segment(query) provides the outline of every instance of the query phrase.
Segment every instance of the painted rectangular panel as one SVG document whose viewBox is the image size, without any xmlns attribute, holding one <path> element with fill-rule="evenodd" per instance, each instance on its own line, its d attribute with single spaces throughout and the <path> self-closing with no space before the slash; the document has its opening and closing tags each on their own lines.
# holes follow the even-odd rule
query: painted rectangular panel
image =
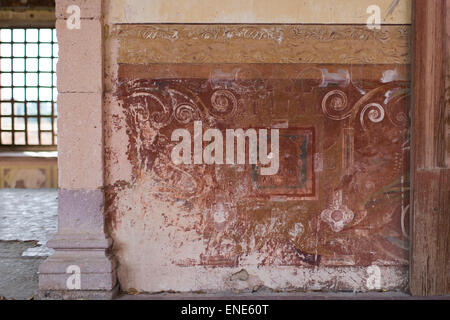
<svg viewBox="0 0 450 320">
<path fill-rule="evenodd" d="M 303 199 L 313 198 L 316 196 L 314 164 L 315 134 L 315 127 L 307 128 L 298 127 L 296 128 L 279 128 L 279 148 L 282 149 L 283 158 L 279 159 L 279 167 L 276 173 L 272 175 L 265 175 L 255 166 L 251 168 L 251 192 L 257 197 L 285 197 Z"/>
<path fill-rule="evenodd" d="M 283 50 L 268 52 L 248 41 L 248 49 L 254 57 L 272 55 L 273 63 L 261 63 L 245 55 L 231 63 L 155 62 L 130 58 L 132 53 L 155 55 L 153 49 L 161 46 L 157 39 L 147 38 L 126 58 L 121 55 L 122 45 L 147 26 L 128 26 L 129 36 L 119 35 L 119 46 L 111 47 L 118 58 L 109 68 L 116 69 L 117 79 L 109 96 L 106 113 L 107 225 L 114 242 L 114 251 L 119 260 L 119 280 L 124 289 L 135 288 L 141 291 L 197 291 L 258 290 L 258 288 L 312 290 L 348 290 L 399 289 L 405 287 L 408 263 L 409 145 L 409 66 L 400 62 L 379 64 L 351 64 L 345 59 L 340 63 L 324 60 L 319 63 L 285 63 Z M 240 131 L 256 137 L 254 150 L 250 138 L 244 139 L 245 147 L 240 153 L 237 139 L 228 144 L 227 133 Z M 379 283 L 373 286 L 369 280 L 373 274 L 380 274 Z M 175 40 L 166 50 L 184 47 Z M 322 26 L 324 34 L 333 35 L 328 31 L 334 27 Z M 332 47 L 336 40 L 331 36 L 327 45 Z M 252 162 L 252 150 L 257 153 L 256 162 Z M 116 41 L 118 36 L 114 31 L 111 36 Z M 238 162 L 239 154 L 245 162 Z"/>
<path fill-rule="evenodd" d="M 56 158 L 39 158 L 29 157 L 31 158 L 23 157 L 4 157 L 0 159 L 0 188 L 58 188 L 57 181 L 58 177 L 57 170 L 57 162 Z"/>
</svg>

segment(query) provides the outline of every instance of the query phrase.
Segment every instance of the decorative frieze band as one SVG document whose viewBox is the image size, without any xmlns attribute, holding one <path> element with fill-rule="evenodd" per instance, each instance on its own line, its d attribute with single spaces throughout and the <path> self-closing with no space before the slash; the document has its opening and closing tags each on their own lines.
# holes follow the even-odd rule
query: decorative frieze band
<svg viewBox="0 0 450 320">
<path fill-rule="evenodd" d="M 379 30 L 372 30 L 360 25 L 175 25 L 127 25 L 113 25 L 109 36 L 119 41 L 118 62 L 139 64 L 162 63 L 328 63 L 351 64 L 410 64 L 410 25 L 384 26 Z"/>
</svg>

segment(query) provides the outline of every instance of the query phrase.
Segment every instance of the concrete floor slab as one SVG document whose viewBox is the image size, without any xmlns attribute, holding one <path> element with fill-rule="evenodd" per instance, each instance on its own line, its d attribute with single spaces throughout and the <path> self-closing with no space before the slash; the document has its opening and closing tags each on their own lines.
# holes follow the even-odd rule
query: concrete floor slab
<svg viewBox="0 0 450 320">
<path fill-rule="evenodd" d="M 29 299 L 36 293 L 38 282 L 38 276 L 37 271 L 40 263 L 41 263 L 46 259 L 43 257 L 23 257 L 22 253 L 31 247 L 36 246 L 37 242 L 35 241 L 0 241 L 0 296 L 7 298 L 18 299 Z"/>
<path fill-rule="evenodd" d="M 52 254 L 53 250 L 45 247 L 46 242 L 56 233 L 57 229 L 58 194 L 56 189 L 0 189 L 0 240 L 12 240 L 25 241 L 34 240 L 38 241 L 38 247 L 30 248 L 24 252 L 24 256 L 48 256 Z"/>
<path fill-rule="evenodd" d="M 56 233 L 57 229 L 58 194 L 56 189 L 0 189 L 0 297 L 16 299 L 27 299 L 33 296 L 38 288 L 38 266 L 54 251 L 44 245 Z"/>
</svg>

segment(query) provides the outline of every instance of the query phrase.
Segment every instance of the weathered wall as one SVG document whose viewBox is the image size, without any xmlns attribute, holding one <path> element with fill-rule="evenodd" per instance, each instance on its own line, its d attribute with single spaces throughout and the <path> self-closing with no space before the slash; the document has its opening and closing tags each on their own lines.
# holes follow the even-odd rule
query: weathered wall
<svg viewBox="0 0 450 320">
<path fill-rule="evenodd" d="M 380 30 L 369 30 L 364 24 L 367 19 L 366 9 L 373 1 L 294 1 L 265 1 L 252 2 L 187 1 L 171 5 L 169 1 L 126 1 L 110 0 L 105 3 L 106 34 L 105 123 L 106 214 L 108 231 L 114 240 L 113 251 L 118 261 L 118 277 L 122 289 L 134 288 L 140 291 L 202 291 L 255 290 L 266 287 L 279 290 L 374 290 L 367 282 L 374 264 L 381 270 L 381 289 L 403 289 L 407 283 L 408 241 L 409 78 L 410 1 L 375 1 L 382 9 L 383 25 Z M 174 165 L 169 155 L 175 144 L 169 140 L 174 129 L 183 128 L 192 131 L 194 120 L 201 120 L 206 128 L 278 128 L 280 132 L 280 171 L 270 178 L 259 175 L 261 167 L 246 165 Z"/>
<path fill-rule="evenodd" d="M 107 22 L 111 24 L 120 23 L 286 23 L 365 24 L 367 20 L 367 8 L 372 5 L 378 5 L 381 10 L 382 24 L 407 24 L 411 22 L 411 0 L 405 0 L 327 0 L 284 0 L 280 1 L 266 0 L 251 0 L 247 1 L 235 0 L 211 0 L 207 1 L 201 0 L 107 0 L 105 7 L 107 15 Z"/>
</svg>

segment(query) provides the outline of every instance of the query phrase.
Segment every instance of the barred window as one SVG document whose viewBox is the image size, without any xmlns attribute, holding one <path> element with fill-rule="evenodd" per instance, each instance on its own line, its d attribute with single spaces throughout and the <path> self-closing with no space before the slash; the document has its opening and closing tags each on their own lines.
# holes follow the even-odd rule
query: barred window
<svg viewBox="0 0 450 320">
<path fill-rule="evenodd" d="M 13 28 L 11 29 L 0 29 L 0 122 L 0 147 L 14 149 L 55 149 L 57 142 L 57 110 L 56 65 L 58 57 L 58 47 L 55 29 L 47 28 Z"/>
</svg>

